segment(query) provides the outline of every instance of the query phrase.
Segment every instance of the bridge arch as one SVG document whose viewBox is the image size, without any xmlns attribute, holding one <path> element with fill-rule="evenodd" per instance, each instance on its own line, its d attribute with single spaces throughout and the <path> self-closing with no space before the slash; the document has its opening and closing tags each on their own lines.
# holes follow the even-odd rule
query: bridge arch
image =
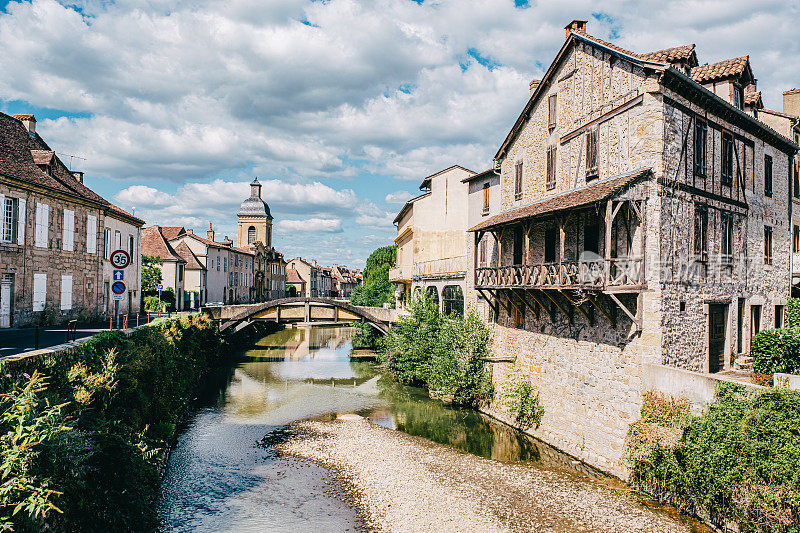
<svg viewBox="0 0 800 533">
<path fill-rule="evenodd" d="M 219 331 L 225 331 L 231 328 L 237 328 L 244 324 L 256 320 L 263 320 L 281 322 L 303 322 L 312 323 L 316 320 L 336 322 L 361 321 L 369 324 L 379 332 L 385 335 L 394 321 L 394 309 L 373 308 L 354 306 L 346 302 L 326 298 L 308 297 L 288 297 L 250 305 L 230 318 L 221 320 Z"/>
</svg>

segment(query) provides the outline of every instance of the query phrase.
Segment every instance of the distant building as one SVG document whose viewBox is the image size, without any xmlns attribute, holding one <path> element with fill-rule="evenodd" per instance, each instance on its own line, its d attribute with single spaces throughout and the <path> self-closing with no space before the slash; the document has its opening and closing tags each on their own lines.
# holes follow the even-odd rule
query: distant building
<svg viewBox="0 0 800 533">
<path fill-rule="evenodd" d="M 287 267 L 287 272 L 294 271 L 291 275 L 291 279 L 301 281 L 289 281 L 287 274 L 287 283 L 293 286 L 297 292 L 297 296 L 314 297 L 321 297 L 322 293 L 322 275 L 321 268 L 315 261 L 309 262 L 299 257 L 289 260 Z"/>
<path fill-rule="evenodd" d="M 158 267 L 161 272 L 163 290 L 171 289 L 175 295 L 175 307 L 179 311 L 184 310 L 185 270 L 186 262 L 169 242 L 168 238 L 184 228 L 153 226 L 149 226 L 142 230 L 141 244 L 142 254 L 148 256 L 157 258 L 162 262 Z"/>
<path fill-rule="evenodd" d="M 349 298 L 356 286 L 360 283 L 361 277 L 358 271 L 348 269 L 345 265 L 335 265 L 331 268 L 334 284 L 333 296 L 341 298 Z"/>
<path fill-rule="evenodd" d="M 120 312 L 138 312 L 140 307 L 139 275 L 140 261 L 140 231 L 143 221 L 113 205 L 83 184 L 83 173 L 71 171 L 36 131 L 36 118 L 32 115 L 18 115 L 14 117 L 0 113 L 0 328 L 18 327 L 40 322 L 59 322 L 69 319 L 90 319 L 105 315 L 112 309 L 111 284 L 112 269 L 108 261 L 112 250 L 123 249 L 130 253 L 132 262 L 123 272 L 127 289 L 120 302 Z"/>
</svg>

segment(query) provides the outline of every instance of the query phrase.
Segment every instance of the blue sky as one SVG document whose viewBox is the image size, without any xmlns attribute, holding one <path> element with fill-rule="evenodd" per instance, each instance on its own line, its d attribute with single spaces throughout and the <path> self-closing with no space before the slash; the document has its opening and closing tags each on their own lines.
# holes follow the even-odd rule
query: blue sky
<svg viewBox="0 0 800 533">
<path fill-rule="evenodd" d="M 254 175 L 264 181 L 264 194 L 276 219 L 275 245 L 287 254 L 362 267 L 370 250 L 393 241 L 393 216 L 425 176 L 456 163 L 477 170 L 484 170 L 526 101 L 529 80 L 540 77 L 564 40 L 563 26 L 575 17 L 589 19 L 589 32 L 638 52 L 695 42 L 701 63 L 749 54 L 767 106 L 780 109 L 780 91 L 800 85 L 798 73 L 800 2 L 793 0 L 737 1 L 610 1 L 599 5 L 591 1 L 449 0 L 259 0 L 147 0 L 58 2 L 51 0 L 0 2 L 0 111 L 36 114 L 40 132 L 69 165 L 86 173 L 86 181 L 93 189 L 152 223 L 188 226 L 202 232 L 211 220 L 220 234 L 235 235 L 235 214 Z"/>
</svg>

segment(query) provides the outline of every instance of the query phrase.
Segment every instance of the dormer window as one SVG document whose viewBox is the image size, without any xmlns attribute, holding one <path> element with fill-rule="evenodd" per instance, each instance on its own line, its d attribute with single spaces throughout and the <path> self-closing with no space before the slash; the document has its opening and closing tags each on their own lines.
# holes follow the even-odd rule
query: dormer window
<svg viewBox="0 0 800 533">
<path fill-rule="evenodd" d="M 733 105 L 739 109 L 743 109 L 743 88 L 735 84 L 733 86 Z"/>
</svg>

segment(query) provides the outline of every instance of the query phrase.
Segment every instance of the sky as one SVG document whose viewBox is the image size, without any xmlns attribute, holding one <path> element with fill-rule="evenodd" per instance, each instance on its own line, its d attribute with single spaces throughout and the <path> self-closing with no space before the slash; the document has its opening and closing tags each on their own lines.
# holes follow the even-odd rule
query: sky
<svg viewBox="0 0 800 533">
<path fill-rule="evenodd" d="M 262 195 L 275 217 L 274 246 L 287 255 L 362 268 L 371 250 L 393 242 L 393 218 L 424 177 L 455 164 L 477 171 L 485 169 L 527 101 L 529 80 L 541 77 L 565 39 L 564 26 L 572 19 L 588 19 L 588 32 L 639 53 L 694 42 L 700 64 L 749 54 L 766 107 L 781 110 L 781 91 L 800 86 L 800 0 L 621 1 L 425 0 L 95 0 L 60 2 L 54 0 L 0 1 L 0 112 L 35 114 L 38 131 L 71 169 L 84 171 L 89 187 L 151 224 L 183 225 L 203 234 L 211 221 L 219 236 L 236 236 L 236 214 L 254 176 L 263 183 Z"/>
</svg>

